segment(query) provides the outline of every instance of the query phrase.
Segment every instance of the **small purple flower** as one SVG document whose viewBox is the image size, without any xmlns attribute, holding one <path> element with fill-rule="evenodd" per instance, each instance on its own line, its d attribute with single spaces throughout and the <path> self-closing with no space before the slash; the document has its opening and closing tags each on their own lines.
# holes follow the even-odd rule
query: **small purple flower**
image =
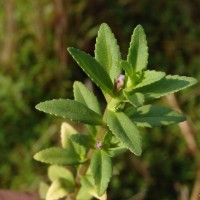
<svg viewBox="0 0 200 200">
<path fill-rule="evenodd" d="M 101 148 L 103 144 L 101 142 L 97 141 L 95 145 L 97 149 L 100 149 Z"/>
</svg>

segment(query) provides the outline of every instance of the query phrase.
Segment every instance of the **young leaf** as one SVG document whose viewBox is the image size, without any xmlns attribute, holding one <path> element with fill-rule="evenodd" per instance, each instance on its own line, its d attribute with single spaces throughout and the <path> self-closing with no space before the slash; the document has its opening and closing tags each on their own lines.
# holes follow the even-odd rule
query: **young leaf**
<svg viewBox="0 0 200 200">
<path fill-rule="evenodd" d="M 39 195 L 41 199 L 45 199 L 46 197 L 46 195 L 49 189 L 49 185 L 46 183 L 42 181 L 39 183 Z"/>
<path fill-rule="evenodd" d="M 72 47 L 69 47 L 68 50 L 69 52 L 77 63 L 91 79 L 92 81 L 104 91 L 108 93 L 112 96 L 113 92 L 113 84 L 109 76 L 103 67 L 90 55 L 86 53 Z"/>
<path fill-rule="evenodd" d="M 81 187 L 78 192 L 77 197 L 76 195 L 76 200 L 91 200 L 93 196 L 94 195 L 92 195 L 83 187 Z"/>
<path fill-rule="evenodd" d="M 104 200 L 108 199 L 105 197 L 107 196 L 105 192 L 102 196 L 99 196 L 96 191 L 96 188 L 93 177 L 91 174 L 91 171 L 89 167 L 89 171 L 88 169 L 86 176 L 82 177 L 81 180 L 81 185 L 82 185 L 81 189 L 87 192 L 91 195 L 100 200 Z M 82 199 L 80 195 L 80 200 L 87 200 L 83 198 Z"/>
<path fill-rule="evenodd" d="M 153 71 L 147 70 L 144 73 L 144 77 L 143 77 L 141 82 L 134 87 L 137 88 L 138 88 L 146 86 L 158 81 L 162 79 L 165 75 L 165 73 L 164 72 L 160 72 L 152 70 Z"/>
<path fill-rule="evenodd" d="M 100 196 L 101 196 L 105 193 L 108 186 L 108 184 L 112 175 L 112 165 L 110 157 L 107 154 L 104 150 L 96 150 L 93 155 L 90 166 L 92 177 L 93 175 L 95 185 L 97 190 L 97 194 Z"/>
<path fill-rule="evenodd" d="M 94 125 L 102 125 L 102 117 L 98 114 L 82 104 L 76 101 L 68 99 L 53 99 L 55 100 L 51 100 L 43 102 L 42 102 L 36 105 L 36 109 L 47 113 L 65 118 L 83 123 Z"/>
<path fill-rule="evenodd" d="M 101 126 L 99 126 L 85 125 L 88 131 L 89 135 L 93 136 L 91 137 L 94 138 L 95 138 L 98 131 L 100 127 Z"/>
<path fill-rule="evenodd" d="M 129 76 L 132 80 L 134 77 L 134 72 L 133 68 L 130 63 L 124 60 L 121 60 L 120 64 L 121 68 L 125 71 L 126 75 L 127 76 Z"/>
<path fill-rule="evenodd" d="M 130 47 L 128 53 L 127 60 L 134 69 L 134 71 L 136 71 L 137 72 L 145 69 L 147 65 L 148 61 L 148 49 L 147 45 L 146 36 L 143 29 L 141 25 L 138 25 L 134 30 L 133 34 L 131 38 Z"/>
<path fill-rule="evenodd" d="M 124 95 L 130 104 L 131 104 L 135 107 L 141 106 L 144 102 L 145 101 L 144 99 L 144 95 L 141 93 L 134 93 L 132 94 L 126 91 L 126 90 L 122 91 L 124 92 Z"/>
<path fill-rule="evenodd" d="M 120 147 L 116 147 L 110 148 L 107 150 L 110 157 L 115 157 L 126 152 L 128 149 L 127 148 L 123 146 L 118 146 Z"/>
<path fill-rule="evenodd" d="M 88 149 L 92 147 L 94 142 L 88 135 L 78 134 L 75 134 L 71 135 L 70 139 L 75 143 L 79 144 L 79 145 L 84 147 Z"/>
<path fill-rule="evenodd" d="M 111 131 L 109 131 L 105 136 L 103 142 L 104 146 L 106 149 L 106 151 L 110 157 L 114 157 L 123 153 L 127 151 L 128 149 L 125 147 L 124 146 L 122 142 L 114 135 L 113 135 Z M 105 147 L 107 146 L 108 148 Z"/>
<path fill-rule="evenodd" d="M 112 132 L 123 144 L 126 147 L 133 153 L 138 156 L 140 156 L 142 152 L 141 144 L 141 140 L 140 135 L 138 130 L 134 124 L 128 116 L 122 112 L 116 112 L 108 111 L 107 116 L 107 123 L 109 127 Z"/>
<path fill-rule="evenodd" d="M 76 154 L 81 157 L 81 158 L 83 161 L 86 157 L 86 148 L 83 146 L 79 145 L 79 144 L 72 141 L 71 138 L 72 135 L 78 135 L 79 133 L 70 125 L 66 123 L 62 123 L 61 128 L 61 140 L 63 148 L 65 148 L 70 151 L 71 151 L 74 156 Z"/>
<path fill-rule="evenodd" d="M 141 107 L 140 107 L 136 110 L 131 108 L 127 109 L 126 113 L 137 126 L 147 127 L 151 127 L 158 126 L 166 125 L 174 123 L 177 123 L 185 120 L 185 117 L 179 113 L 169 108 L 160 106 L 150 105 L 146 105 Z"/>
<path fill-rule="evenodd" d="M 95 112 L 101 115 L 102 114 L 100 108 L 99 103 L 95 95 L 83 84 L 81 82 L 75 81 L 73 86 L 74 90 L 74 95 L 75 101 L 77 101 L 81 103 L 89 108 Z"/>
<path fill-rule="evenodd" d="M 73 185 L 74 183 L 74 177 L 71 171 L 68 169 L 64 167 L 56 165 L 51 165 L 48 169 L 48 177 L 52 182 L 60 178 L 66 179 L 68 181 Z"/>
<path fill-rule="evenodd" d="M 77 164 L 85 162 L 83 161 L 85 160 L 81 160 L 79 156 L 72 151 L 67 149 L 55 147 L 53 147 L 41 151 L 35 154 L 34 157 L 35 160 L 49 164 L 67 165 L 73 165 Z"/>
<path fill-rule="evenodd" d="M 119 47 L 117 43 L 117 41 L 109 26 L 107 24 L 103 23 L 100 27 L 98 32 L 98 36 L 96 40 L 95 51 L 95 57 L 96 59 L 110 76 L 111 79 L 114 84 L 114 80 L 120 75 L 121 71 L 120 65 L 119 63 L 121 59 L 121 55 Z"/>
<path fill-rule="evenodd" d="M 87 173 L 85 177 L 84 175 L 81 179 L 81 184 L 83 189 L 93 196 L 97 195 L 96 193 L 94 181 L 92 175 L 89 175 L 87 171 Z"/>
<path fill-rule="evenodd" d="M 70 144 L 71 140 L 70 142 L 70 136 L 73 134 L 78 134 L 78 131 L 72 127 L 69 123 L 63 122 L 61 126 L 61 139 L 62 147 L 68 149 L 66 148 L 70 148 L 71 142 Z"/>
<path fill-rule="evenodd" d="M 157 98 L 167 95 L 171 93 L 177 92 L 193 85 L 197 83 L 197 81 L 195 78 L 182 76 L 174 75 L 167 75 L 167 76 L 156 82 L 150 85 L 148 85 L 144 87 L 135 89 L 134 92 L 139 92 L 144 94 L 147 99 Z"/>
<path fill-rule="evenodd" d="M 58 180 L 53 181 L 50 187 L 49 188 L 49 189 L 46 196 L 46 200 L 55 200 L 65 197 L 73 191 L 73 185 L 66 180 L 64 179 L 56 179 Z"/>
</svg>

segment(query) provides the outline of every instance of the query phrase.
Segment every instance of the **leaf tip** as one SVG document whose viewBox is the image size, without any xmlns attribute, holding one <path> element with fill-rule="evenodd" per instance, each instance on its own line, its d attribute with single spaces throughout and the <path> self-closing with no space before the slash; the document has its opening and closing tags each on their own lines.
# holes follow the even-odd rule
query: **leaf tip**
<svg viewBox="0 0 200 200">
<path fill-rule="evenodd" d="M 73 52 L 75 49 L 74 47 L 73 47 L 68 47 L 67 50 L 72 56 Z"/>
<path fill-rule="evenodd" d="M 100 26 L 100 28 L 102 28 L 109 27 L 107 23 L 103 22 Z"/>
<path fill-rule="evenodd" d="M 142 149 L 138 149 L 138 150 L 134 152 L 135 155 L 139 157 L 140 156 L 142 155 Z"/>
<path fill-rule="evenodd" d="M 35 110 L 36 109 L 40 111 L 41 111 L 41 103 L 39 103 L 35 106 Z"/>
<path fill-rule="evenodd" d="M 39 153 L 36 153 L 33 157 L 35 160 L 40 161 L 40 157 Z"/>
<path fill-rule="evenodd" d="M 135 29 L 135 30 L 139 30 L 144 32 L 144 29 L 142 25 L 140 24 L 138 24 Z"/>
</svg>

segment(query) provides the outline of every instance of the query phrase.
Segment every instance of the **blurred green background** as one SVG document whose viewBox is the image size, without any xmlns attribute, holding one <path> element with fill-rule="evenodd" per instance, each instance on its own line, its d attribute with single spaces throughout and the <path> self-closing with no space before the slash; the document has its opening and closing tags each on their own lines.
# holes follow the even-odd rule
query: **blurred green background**
<svg viewBox="0 0 200 200">
<path fill-rule="evenodd" d="M 95 39 L 99 25 L 103 22 L 107 22 L 118 39 L 123 57 L 127 54 L 130 38 L 134 27 L 139 23 L 144 27 L 148 41 L 150 58 L 148 68 L 163 71 L 169 74 L 175 74 L 192 76 L 200 80 L 200 0 L 172 0 L 164 1 L 156 0 L 152 1 L 144 0 L 52 0 L 36 0 L 32 1 L 24 0 L 0 0 L 0 6 L 0 188 L 16 190 L 37 191 L 40 180 L 45 180 L 47 166 L 33 160 L 33 154 L 39 150 L 52 145 L 59 145 L 59 134 L 60 124 L 65 120 L 40 113 L 33 107 L 38 103 L 47 99 L 60 98 L 72 98 L 72 85 L 74 80 L 87 81 L 87 77 L 77 66 L 67 52 L 66 47 L 73 46 L 93 54 Z M 166 127 L 142 130 L 144 152 L 139 159 L 130 154 L 123 155 L 115 159 L 117 175 L 113 176 L 108 193 L 108 199 L 130 199 L 134 200 L 147 199 L 151 200 L 191 199 L 200 180 L 198 147 L 193 152 L 178 125 Z M 200 90 L 199 84 L 176 95 L 178 103 L 183 111 L 188 117 L 196 147 L 200 144 L 199 132 L 200 128 L 200 106 L 199 102 Z M 96 93 L 103 105 L 101 93 L 94 87 Z M 168 106 L 170 102 L 162 98 L 159 102 Z"/>
</svg>

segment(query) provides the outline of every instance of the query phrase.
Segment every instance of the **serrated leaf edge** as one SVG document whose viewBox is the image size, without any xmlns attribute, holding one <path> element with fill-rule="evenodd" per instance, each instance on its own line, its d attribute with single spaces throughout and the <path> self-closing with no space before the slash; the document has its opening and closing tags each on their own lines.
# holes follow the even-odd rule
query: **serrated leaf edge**
<svg viewBox="0 0 200 200">
<path fill-rule="evenodd" d="M 107 30 L 108 29 L 109 29 L 111 34 L 114 39 L 113 38 L 113 42 L 117 47 L 118 49 L 120 54 L 119 63 L 118 62 L 120 68 L 121 54 L 120 47 L 116 38 L 110 27 L 109 27 L 107 23 L 102 23 L 101 26 L 105 26 Z M 99 40 L 99 38 L 97 35 L 96 40 L 94 54 L 95 52 L 95 58 L 97 61 L 96 56 L 96 52 L 97 44 Z M 112 78 L 110 75 L 110 71 L 109 69 L 109 74 L 108 74 L 112 82 L 113 83 L 114 83 L 114 79 L 113 81 Z M 99 35 L 100 29 L 100 27 L 98 33 Z M 116 76 L 115 79 L 117 78 Z"/>
<path fill-rule="evenodd" d="M 141 147 L 141 151 L 138 155 L 138 152 L 137 154 L 131 150 L 131 148 L 124 143 L 117 135 L 115 135 L 111 128 L 108 126 L 107 126 L 110 131 L 119 139 L 122 144 L 134 154 L 137 156 L 141 156 L 142 152 L 142 148 Z M 134 124 L 136 123 L 133 123 L 131 119 L 126 115 L 130 120 L 136 127 L 136 128 L 138 127 Z M 141 137 L 140 135 L 140 139 L 141 141 Z M 111 110 L 111 112 L 112 112 L 112 111 Z M 125 113 L 124 112 L 124 114 L 125 114 Z"/>
<path fill-rule="evenodd" d="M 86 71 L 80 64 L 80 62 L 76 60 L 75 56 L 72 54 L 71 54 L 69 49 L 72 48 L 73 48 L 81 52 L 83 51 L 80 51 L 80 50 L 73 47 L 68 47 L 68 49 L 67 47 L 68 51 L 73 58 L 85 73 L 86 75 L 87 73 L 87 75 L 100 89 L 104 91 L 104 90 L 109 93 L 109 94 L 113 96 L 113 91 L 110 89 L 106 87 L 106 91 L 103 87 L 103 90 L 102 87 L 97 83 L 96 82 Z M 112 79 L 111 81 L 110 77 L 101 65 L 95 58 L 88 53 L 84 52 L 86 54 L 90 56 L 94 59 L 96 60 L 96 61 L 101 67 L 105 72 L 105 74 L 107 74 L 109 79 L 110 79 L 111 83 L 112 83 Z M 113 84 L 112 84 L 112 88 L 114 88 Z"/>
<path fill-rule="evenodd" d="M 131 37 L 131 41 L 129 46 L 127 58 L 127 63 L 128 61 L 130 56 L 129 53 L 132 47 L 134 42 L 133 43 L 133 38 L 137 29 L 139 28 L 142 29 L 143 32 L 145 36 L 146 48 L 147 52 L 146 56 L 147 54 L 147 60 L 145 64 L 145 68 L 143 69 L 146 69 L 148 64 L 148 55 L 149 57 L 148 48 L 147 41 L 145 32 L 142 26 L 140 24 L 136 26 Z M 137 72 L 138 71 L 136 68 L 133 70 Z M 132 67 L 131 63 L 130 64 Z"/>
</svg>

